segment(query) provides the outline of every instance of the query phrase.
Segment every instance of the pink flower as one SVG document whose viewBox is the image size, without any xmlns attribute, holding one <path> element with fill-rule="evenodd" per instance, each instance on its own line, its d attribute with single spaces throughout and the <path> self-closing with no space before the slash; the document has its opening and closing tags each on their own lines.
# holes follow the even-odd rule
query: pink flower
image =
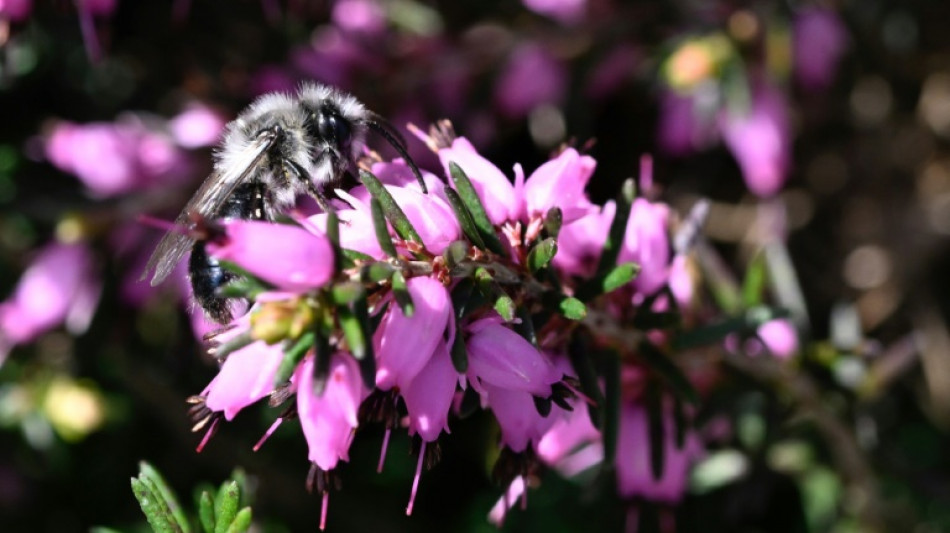
<svg viewBox="0 0 950 533">
<path fill-rule="evenodd" d="M 463 170 L 470 180 L 484 206 L 490 221 L 495 225 L 499 225 L 508 220 L 516 218 L 519 211 L 519 207 L 514 187 L 507 177 L 492 163 L 480 155 L 468 140 L 463 137 L 458 137 L 453 142 L 451 147 L 440 149 L 438 155 L 444 167 L 446 176 L 450 176 L 449 163 L 454 162 Z"/>
<path fill-rule="evenodd" d="M 375 0 L 339 0 L 334 4 L 331 17 L 337 27 L 352 32 L 368 34 L 377 34 L 385 29 L 385 12 L 382 6 Z"/>
<path fill-rule="evenodd" d="M 557 105 L 564 99 L 567 83 L 567 74 L 563 65 L 552 56 L 546 47 L 535 43 L 525 43 L 516 48 L 501 72 L 495 86 L 494 100 L 500 111 L 509 118 L 523 118 L 537 107 L 543 104 Z"/>
<path fill-rule="evenodd" d="M 587 3 L 586 0 L 522 0 L 525 7 L 540 14 L 548 16 L 566 25 L 571 25 L 580 22 L 583 18 Z"/>
<path fill-rule="evenodd" d="M 558 207 L 562 210 L 563 223 L 568 224 L 589 213 L 593 207 L 584 191 L 596 166 L 596 161 L 588 155 L 581 156 L 574 148 L 568 148 L 556 157 L 537 168 L 525 182 L 523 199 L 526 205 L 527 222 L 536 217 L 543 217 L 552 207 Z"/>
<path fill-rule="evenodd" d="M 421 238 L 427 250 L 434 254 L 439 254 L 452 242 L 459 239 L 461 231 L 453 210 L 447 203 L 435 194 L 426 194 L 414 189 L 403 187 L 385 186 L 396 202 L 404 212 Z"/>
<path fill-rule="evenodd" d="M 551 385 L 560 379 L 560 374 L 541 352 L 515 332 L 489 318 L 472 324 L 468 328 L 471 333 L 467 343 L 469 359 L 469 376 L 476 389 L 479 384 L 489 384 L 501 389 L 525 392 L 544 398 L 551 396 Z"/>
<path fill-rule="evenodd" d="M 322 394 L 318 396 L 314 390 L 314 359 L 309 355 L 296 369 L 294 376 L 297 392 L 297 406 L 302 428 L 309 447 L 309 460 L 317 465 L 321 470 L 328 471 L 334 468 L 340 460 L 348 461 L 348 450 L 358 423 L 357 418 L 358 407 L 363 398 L 363 389 L 358 367 L 354 359 L 343 353 L 337 353 L 332 356 L 326 386 Z"/>
<path fill-rule="evenodd" d="M 798 340 L 798 334 L 792 322 L 787 319 L 775 319 L 762 324 L 757 330 L 757 335 L 762 342 L 771 354 L 780 359 L 785 360 L 797 353 L 799 347 Z"/>
<path fill-rule="evenodd" d="M 710 105 L 704 106 L 704 88 L 701 87 L 692 94 L 683 94 L 665 89 L 660 96 L 660 109 L 657 139 L 659 148 L 666 153 L 675 156 L 686 156 L 709 147 L 716 138 L 714 115 L 715 110 Z"/>
<path fill-rule="evenodd" d="M 579 401 L 574 401 L 573 411 L 565 412 L 558 408 L 562 416 L 555 416 L 554 412 L 550 415 L 555 417 L 552 425 L 534 445 L 540 459 L 551 466 L 559 464 L 584 445 L 599 442 L 601 438 L 600 433 L 591 422 L 587 405 Z"/>
<path fill-rule="evenodd" d="M 584 276 L 592 276 L 595 272 L 616 211 L 616 204 L 612 201 L 608 201 L 604 206 L 601 211 L 588 214 L 572 223 L 563 226 L 558 237 L 558 249 L 552 263 L 565 274 Z"/>
<path fill-rule="evenodd" d="M 688 267 L 688 259 L 686 255 L 676 255 L 670 266 L 668 284 L 678 306 L 684 310 L 691 305 L 696 288 L 695 283 Z"/>
<path fill-rule="evenodd" d="M 720 120 L 720 128 L 726 145 L 733 154 L 740 166 L 746 183 L 751 192 L 761 197 L 771 196 L 778 192 L 784 183 L 790 162 L 791 148 L 790 129 L 785 98 L 776 88 L 766 84 L 761 84 L 753 90 L 751 108 L 745 113 L 740 113 L 733 110 L 727 110 Z"/>
<path fill-rule="evenodd" d="M 650 500 L 668 503 L 677 503 L 685 493 L 689 467 L 699 452 L 699 443 L 691 432 L 687 434 L 682 449 L 677 447 L 672 417 L 664 414 L 663 423 L 664 461 L 662 475 L 656 480 L 652 471 L 648 414 L 646 408 L 639 404 L 627 402 L 622 406 L 616 458 L 618 489 L 620 495 L 627 498 L 640 497 Z"/>
<path fill-rule="evenodd" d="M 440 340 L 434 352 L 426 364 L 416 375 L 408 385 L 402 388 L 401 393 L 406 405 L 409 417 L 409 430 L 411 434 L 418 434 L 424 441 L 431 442 L 437 439 L 442 431 L 448 432 L 448 416 L 459 380 L 459 376 L 453 366 L 445 341 Z"/>
<path fill-rule="evenodd" d="M 218 259 L 234 262 L 256 276 L 282 289 L 293 291 L 305 291 L 321 287 L 331 279 L 334 273 L 333 254 L 332 248 L 326 237 L 308 232 L 298 227 L 254 221 L 231 220 L 223 223 L 227 234 L 222 240 L 209 242 L 208 249 L 211 255 Z"/>
<path fill-rule="evenodd" d="M 218 142 L 226 122 L 223 117 L 209 108 L 201 106 L 192 106 L 168 121 L 171 133 L 178 145 L 187 148 L 195 148 L 214 145 Z"/>
<path fill-rule="evenodd" d="M 634 262 L 640 265 L 640 272 L 633 283 L 639 293 L 649 295 L 657 291 L 666 283 L 670 258 L 669 238 L 667 232 L 669 209 L 665 204 L 651 202 L 643 198 L 636 198 L 632 206 L 618 258 L 618 262 Z"/>
<path fill-rule="evenodd" d="M 834 11 L 816 6 L 810 6 L 800 10 L 795 17 L 793 29 L 793 49 L 794 71 L 798 83 L 807 90 L 820 90 L 829 87 L 833 82 L 838 64 L 848 45 L 847 29 Z"/>
<path fill-rule="evenodd" d="M 443 335 L 447 328 L 452 310 L 450 297 L 445 287 L 436 279 L 425 277 L 415 277 L 408 280 L 407 289 L 412 299 L 415 311 L 411 317 L 405 317 L 400 306 L 392 302 L 374 336 L 374 347 L 377 357 L 377 386 L 384 390 L 397 386 L 402 388 L 409 384 L 426 365 L 441 342 L 445 342 Z"/>
<path fill-rule="evenodd" d="M 213 411 L 222 411 L 227 420 L 232 420 L 241 409 L 263 398 L 272 392 L 277 371 L 284 356 L 283 350 L 280 344 L 269 345 L 260 340 L 228 355 L 218 374 L 208 386 L 203 394 L 206 398 L 205 405 Z M 235 335 L 221 338 L 222 342 Z"/>
<path fill-rule="evenodd" d="M 501 431 L 501 440 L 502 444 L 515 452 L 523 452 L 531 441 L 536 442 L 553 424 L 556 418 L 553 412 L 561 408 L 552 408 L 552 412 L 546 417 L 542 417 L 538 412 L 531 393 L 521 390 L 514 390 L 492 385 L 486 382 L 482 384 L 488 404 L 498 421 Z"/>
<path fill-rule="evenodd" d="M 5 19 L 16 22 L 22 21 L 28 17 L 32 8 L 32 0 L 0 0 L 0 19 Z"/>
<path fill-rule="evenodd" d="M 0 305 L 0 364 L 14 345 L 30 342 L 42 334 L 64 323 L 70 332 L 78 334 L 87 328 L 99 299 L 102 283 L 95 277 L 93 253 L 85 244 L 77 243 L 68 244 L 54 243 L 43 247 L 23 274 L 12 295 Z"/>
</svg>

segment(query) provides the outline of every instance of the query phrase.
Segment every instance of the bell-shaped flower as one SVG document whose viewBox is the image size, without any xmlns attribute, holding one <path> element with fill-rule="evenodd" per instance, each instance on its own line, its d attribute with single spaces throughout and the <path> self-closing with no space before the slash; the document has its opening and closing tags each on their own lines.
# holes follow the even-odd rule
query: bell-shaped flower
<svg viewBox="0 0 950 533">
<path fill-rule="evenodd" d="M 342 248 L 356 251 L 370 256 L 376 259 L 382 259 L 387 256 L 380 247 L 373 224 L 371 211 L 368 200 L 362 200 L 351 195 L 355 191 L 345 192 L 337 189 L 336 193 L 348 207 L 338 206 L 336 213 L 340 221 L 340 244 Z M 313 224 L 316 230 L 325 234 L 327 218 L 326 213 L 319 213 L 309 217 L 308 221 Z"/>
<path fill-rule="evenodd" d="M 101 292 L 101 281 L 95 276 L 93 253 L 84 243 L 52 243 L 41 250 L 23 274 L 11 296 L 0 304 L 0 364 L 12 346 L 32 341 L 40 335 L 63 323 L 71 333 L 79 333 L 85 330 L 91 320 Z"/>
<path fill-rule="evenodd" d="M 419 435 L 424 441 L 431 442 L 437 439 L 442 431 L 448 432 L 448 416 L 459 380 L 459 375 L 454 368 L 445 341 L 440 341 L 428 362 L 409 384 L 400 390 L 408 412 L 410 433 Z"/>
<path fill-rule="evenodd" d="M 463 137 L 454 138 L 451 147 L 439 149 L 438 154 L 446 175 L 450 177 L 449 163 L 454 162 L 463 170 L 471 182 L 485 209 L 489 219 L 493 224 L 498 225 L 517 216 L 519 209 L 514 187 L 505 174 L 492 163 L 480 155 L 468 140 Z"/>
<path fill-rule="evenodd" d="M 772 355 L 783 360 L 788 359 L 798 352 L 799 345 L 797 332 L 793 323 L 787 319 L 775 319 L 764 323 L 757 329 L 756 333 L 758 337 Z"/>
<path fill-rule="evenodd" d="M 583 19 L 585 10 L 587 5 L 587 0 L 522 0 L 523 5 L 528 9 L 549 17 L 566 25 L 572 25 L 578 23 Z"/>
<path fill-rule="evenodd" d="M 0 0 L 0 20 L 6 20 L 16 22 L 22 21 L 28 17 L 32 9 L 33 0 Z"/>
<path fill-rule="evenodd" d="M 224 222 L 225 237 L 208 242 L 208 250 L 213 257 L 235 263 L 252 274 L 282 289 L 293 291 L 305 291 L 320 287 L 327 283 L 335 273 L 332 247 L 325 236 L 312 233 L 298 227 L 257 221 L 230 220 Z"/>
<path fill-rule="evenodd" d="M 168 124 L 169 129 L 177 144 L 185 148 L 197 148 L 216 144 L 219 140 L 226 124 L 226 120 L 219 114 L 207 107 L 196 105 L 185 110 L 170 120 Z"/>
<path fill-rule="evenodd" d="M 461 232 L 457 218 L 448 203 L 434 194 L 426 194 L 414 189 L 403 187 L 386 186 L 387 189 L 404 212 L 421 238 L 427 250 L 434 254 L 439 254 L 454 241 L 459 239 Z"/>
<path fill-rule="evenodd" d="M 567 75 L 564 65 L 553 56 L 548 48 L 537 43 L 529 42 L 520 45 L 514 50 L 503 68 L 495 85 L 494 100 L 499 110 L 505 115 L 511 118 L 524 118 L 540 105 L 547 104 L 557 105 L 563 101 L 567 87 Z"/>
<path fill-rule="evenodd" d="M 414 311 L 411 317 L 406 317 L 400 306 L 392 301 L 374 336 L 374 348 L 377 358 L 377 368 L 376 381 L 378 387 L 384 390 L 397 386 L 401 388 L 406 387 L 428 363 L 440 342 L 444 342 L 444 334 L 448 326 L 452 308 L 450 296 L 446 288 L 437 279 L 419 276 L 407 280 L 407 289 L 413 303 Z"/>
<path fill-rule="evenodd" d="M 272 392 L 277 371 L 284 356 L 283 350 L 280 344 L 269 345 L 261 341 L 256 341 L 245 347 L 230 353 L 216 376 L 208 386 L 203 394 L 206 398 L 205 405 L 213 411 L 221 411 L 227 420 L 232 420 L 241 409 L 260 400 Z"/>
<path fill-rule="evenodd" d="M 829 87 L 833 82 L 840 58 L 848 46 L 848 32 L 844 24 L 833 10 L 817 6 L 810 6 L 799 10 L 795 17 L 793 28 L 793 68 L 796 79 L 801 86 L 808 90 L 820 90 Z"/>
<path fill-rule="evenodd" d="M 783 95 L 778 89 L 763 82 L 753 89 L 751 108 L 743 112 L 728 110 L 721 116 L 720 129 L 725 143 L 736 159 L 741 169 L 746 184 L 751 192 L 760 197 L 769 197 L 778 192 L 785 181 L 790 162 L 791 150 L 790 126 L 787 104 Z"/>
<path fill-rule="evenodd" d="M 322 470 L 328 471 L 334 468 L 340 460 L 348 461 L 348 450 L 358 423 L 357 418 L 358 407 L 363 398 L 363 389 L 358 366 L 353 358 L 343 353 L 337 353 L 332 356 L 325 387 L 321 394 L 317 395 L 314 388 L 314 357 L 308 356 L 297 368 L 293 378 L 296 386 L 297 408 L 301 424 L 309 449 L 308 458 Z"/>
<path fill-rule="evenodd" d="M 549 465 L 556 465 L 561 462 L 573 452 L 587 444 L 599 442 L 601 434 L 591 422 L 588 407 L 584 404 L 575 400 L 572 411 L 566 412 L 557 407 L 562 414 L 556 417 L 552 425 L 534 445 L 539 458 Z"/>
<path fill-rule="evenodd" d="M 569 224 L 589 213 L 593 207 L 584 192 L 588 182 L 596 166 L 596 162 L 592 157 L 579 154 L 574 148 L 568 148 L 555 158 L 548 161 L 533 172 L 524 184 L 524 199 L 528 221 L 533 218 L 542 217 L 553 207 L 561 208 L 563 224 Z"/>
<path fill-rule="evenodd" d="M 541 437 L 556 422 L 556 417 L 553 412 L 545 418 L 538 412 L 532 394 L 523 390 L 514 390 L 492 385 L 485 381 L 481 386 L 489 406 L 498 422 L 501 429 L 501 443 L 514 452 L 523 452 L 531 442 L 537 442 Z M 559 409 L 555 407 L 552 411 Z"/>
<path fill-rule="evenodd" d="M 619 262 L 634 262 L 640 265 L 640 272 L 633 283 L 638 292 L 645 295 L 653 294 L 666 283 L 671 252 L 667 230 L 669 209 L 665 204 L 651 202 L 643 198 L 637 198 L 632 205 L 624 237 L 618 257 Z"/>
<path fill-rule="evenodd" d="M 608 201 L 599 212 L 594 212 L 586 215 L 572 223 L 562 226 L 557 242 L 558 248 L 552 264 L 566 274 L 588 277 L 594 275 L 616 211 L 616 204 L 612 201 Z"/>
<path fill-rule="evenodd" d="M 639 497 L 654 501 L 669 503 L 677 503 L 685 492 L 690 467 L 700 450 L 700 445 L 695 435 L 690 432 L 686 434 L 682 448 L 677 446 L 673 418 L 665 412 L 663 416 L 663 433 L 664 459 L 662 473 L 658 479 L 654 477 L 651 461 L 651 441 L 649 425 L 649 417 L 646 407 L 641 404 L 627 402 L 621 407 L 620 424 L 616 455 L 618 490 L 621 496 L 628 498 Z"/>
<path fill-rule="evenodd" d="M 501 389 L 526 392 L 541 397 L 549 397 L 551 393 L 551 385 L 559 380 L 561 375 L 548 359 L 530 343 L 513 331 L 489 318 L 469 325 L 470 336 L 467 342 L 469 361 L 468 375 L 476 388 L 481 384 L 489 384 Z"/>
</svg>

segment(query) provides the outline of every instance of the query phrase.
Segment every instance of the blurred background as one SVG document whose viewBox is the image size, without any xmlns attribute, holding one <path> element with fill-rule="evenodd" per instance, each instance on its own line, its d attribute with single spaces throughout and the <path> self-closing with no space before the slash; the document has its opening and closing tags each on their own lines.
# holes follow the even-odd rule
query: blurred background
<svg viewBox="0 0 950 533">
<path fill-rule="evenodd" d="M 224 427 L 198 455 L 184 399 L 203 390 L 217 370 L 193 335 L 184 282 L 153 288 L 137 280 L 161 232 L 139 221 L 140 214 L 172 220 L 210 169 L 220 129 L 258 95 L 314 79 L 348 90 L 403 131 L 418 166 L 438 170 L 437 158 L 404 128 L 446 118 L 501 170 L 520 162 L 529 172 L 565 143 L 586 149 L 599 163 L 588 191 L 598 203 L 613 197 L 623 179 L 637 174 L 642 153 L 654 156 L 655 195 L 683 214 L 698 197 L 712 200 L 705 236 L 722 261 L 723 279 L 743 279 L 766 247 L 786 268 L 773 291 L 793 311 L 800 334 L 793 382 L 769 380 L 763 369 L 728 369 L 708 378 L 703 419 L 725 421 L 726 431 L 705 430 L 706 450 L 681 504 L 638 507 L 658 514 L 664 532 L 675 515 L 676 531 L 950 531 L 950 333 L 950 148 L 950 4 L 938 1 L 517 0 L 470 2 L 398 0 L 0 0 L 0 392 L 0 531 L 81 531 L 97 525 L 132 531 L 147 528 L 127 482 L 143 458 L 161 470 L 185 501 L 200 481 L 218 483 L 241 465 L 251 479 L 256 527 L 266 531 L 315 530 L 320 500 L 305 491 L 306 446 L 297 429 L 277 432 L 257 454 L 250 449 L 274 417 L 262 404 Z M 407 438 L 394 439 L 385 472 L 374 473 L 382 428 L 362 430 L 343 469 L 344 491 L 332 494 L 331 531 L 492 531 L 484 516 L 502 491 L 489 481 L 498 431 L 478 416 L 453 424 L 438 466 L 424 475 L 414 517 L 403 516 L 414 465 Z M 618 499 L 612 485 L 543 474 L 526 510 L 510 513 L 504 531 L 622 530 L 633 504 Z M 369 143 L 389 157 L 385 142 Z"/>
</svg>

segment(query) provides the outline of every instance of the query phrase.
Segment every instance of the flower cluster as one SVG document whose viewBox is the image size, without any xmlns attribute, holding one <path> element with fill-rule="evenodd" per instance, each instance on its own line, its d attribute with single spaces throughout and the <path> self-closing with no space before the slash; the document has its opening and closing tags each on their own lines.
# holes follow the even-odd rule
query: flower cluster
<svg viewBox="0 0 950 533">
<path fill-rule="evenodd" d="M 359 187 L 338 193 L 334 212 L 296 217 L 297 226 L 235 219 L 222 221 L 222 230 L 207 243 L 208 252 L 242 276 L 225 291 L 254 301 L 249 312 L 212 336 L 210 352 L 223 363 L 217 377 L 192 402 L 196 430 L 207 430 L 200 451 L 221 423 L 264 397 L 284 410 L 257 447 L 287 419 L 299 418 L 312 464 L 307 486 L 323 495 L 325 513 L 335 467 L 344 460 L 359 427 L 378 422 L 387 428 L 378 467 L 382 469 L 391 432 L 406 429 L 418 445 L 418 463 L 406 513 L 412 512 L 423 466 L 438 457 L 438 442 L 454 417 L 478 407 L 491 411 L 500 429 L 501 454 L 494 470 L 495 479 L 509 488 L 491 518 L 500 521 L 538 467 L 545 463 L 570 476 L 604 462 L 616 463 L 619 493 L 664 501 L 677 501 L 684 491 L 687 467 L 701 449 L 689 425 L 684 403 L 695 398 L 689 382 L 665 352 L 677 308 L 688 309 L 692 292 L 685 252 L 670 249 L 671 208 L 632 194 L 632 181 L 618 200 L 599 207 L 584 192 L 597 161 L 569 146 L 527 176 L 519 164 L 514 167 L 512 180 L 444 122 L 426 134 L 415 130 L 441 160 L 448 185 L 431 173 L 423 173 L 426 194 L 404 161 L 367 161 Z M 651 454 L 647 417 L 657 413 L 665 420 L 665 451 Z M 630 377 L 614 383 L 600 367 L 619 364 Z M 652 189 L 649 160 L 645 158 L 640 190 Z M 605 444 L 603 434 L 619 435 L 616 442 Z M 659 372 L 651 366 L 658 359 L 665 362 Z M 664 374 L 676 387 L 665 387 Z"/>
</svg>

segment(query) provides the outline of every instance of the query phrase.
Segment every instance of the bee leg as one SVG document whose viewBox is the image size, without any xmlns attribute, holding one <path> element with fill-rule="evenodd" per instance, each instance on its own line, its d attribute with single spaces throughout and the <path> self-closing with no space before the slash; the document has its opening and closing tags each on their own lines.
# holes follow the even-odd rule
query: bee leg
<svg viewBox="0 0 950 533">
<path fill-rule="evenodd" d="M 325 212 L 336 211 L 330 204 L 328 199 L 320 188 L 316 186 L 310 178 L 307 172 L 297 163 L 291 160 L 287 160 L 286 162 L 293 173 L 306 185 L 308 192 L 314 199 L 322 210 Z"/>
</svg>

